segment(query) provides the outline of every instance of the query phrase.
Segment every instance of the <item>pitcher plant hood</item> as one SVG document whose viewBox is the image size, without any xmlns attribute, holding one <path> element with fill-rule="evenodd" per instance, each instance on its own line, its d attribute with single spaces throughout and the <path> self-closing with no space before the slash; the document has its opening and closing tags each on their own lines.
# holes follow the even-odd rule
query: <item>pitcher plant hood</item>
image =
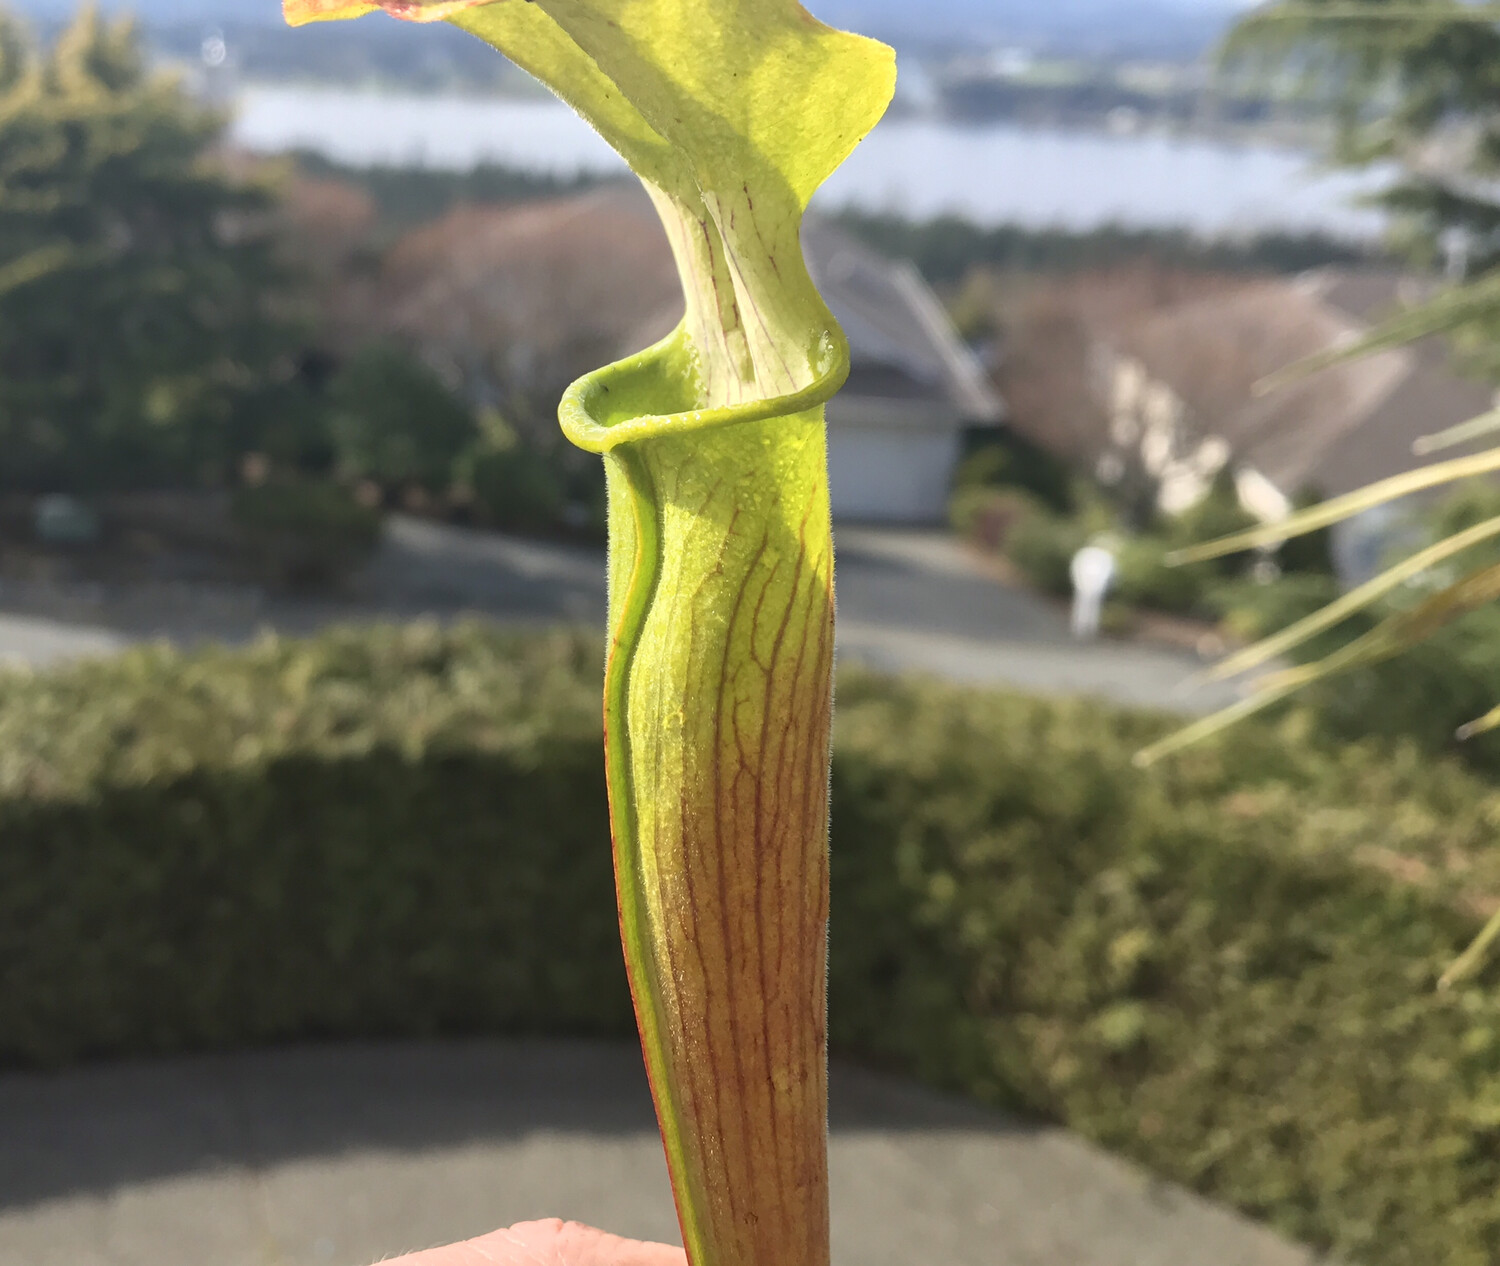
<svg viewBox="0 0 1500 1266">
<path fill-rule="evenodd" d="M 445 20 L 485 40 L 550 87 L 624 157 L 645 185 L 665 226 L 687 299 L 683 322 L 658 345 L 574 383 L 559 410 L 571 441 L 604 457 L 610 493 L 610 643 L 605 685 L 606 755 L 622 942 L 686 1249 L 693 1266 L 829 1266 L 826 1096 L 827 787 L 833 652 L 833 561 L 823 406 L 849 373 L 848 345 L 808 274 L 799 237 L 807 201 L 882 116 L 894 90 L 894 54 L 881 44 L 824 26 L 793 0 L 493 0 L 485 2 L 286 0 L 294 24 L 382 11 L 411 20 Z"/>
</svg>

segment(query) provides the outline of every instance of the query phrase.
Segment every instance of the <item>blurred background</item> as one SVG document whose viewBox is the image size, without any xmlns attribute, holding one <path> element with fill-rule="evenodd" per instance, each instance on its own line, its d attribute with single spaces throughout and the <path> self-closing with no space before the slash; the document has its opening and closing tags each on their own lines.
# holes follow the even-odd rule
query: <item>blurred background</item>
<svg viewBox="0 0 1500 1266">
<path fill-rule="evenodd" d="M 1496 410 L 1497 29 L 1447 0 L 1405 6 L 1398 21 L 1251 25 L 1233 0 L 813 0 L 816 15 L 893 43 L 901 76 L 892 111 L 818 196 L 803 239 L 811 270 L 852 342 L 853 372 L 828 414 L 839 587 L 840 716 L 834 768 L 834 1222 L 838 1264 L 1476 1263 L 1500 1260 L 1500 1017 L 1488 977 L 1438 995 L 1432 984 L 1499 904 L 1500 743 L 1454 734 L 1500 701 L 1500 614 L 1485 604 L 1406 656 L 1346 674 L 1148 774 L 1130 764 L 1140 746 L 1243 695 L 1201 671 L 1447 535 L 1500 517 L 1500 487 L 1485 479 L 1398 502 L 1271 549 L 1175 568 L 1167 554 L 1441 459 L 1420 440 Z M 598 752 L 606 497 L 600 463 L 561 440 L 555 402 L 574 377 L 665 335 L 683 302 L 652 207 L 609 148 L 531 78 L 459 30 L 370 19 L 287 30 L 273 0 L 139 0 L 128 8 L 14 0 L 0 16 L 0 1263 L 360 1263 L 550 1213 L 670 1241 L 676 1234 L 620 968 Z M 1418 575 L 1296 653 L 1335 652 L 1459 573 Z M 1096 638 L 1069 632 L 1075 557 L 1092 544 L 1114 558 Z M 1405 338 L 1292 382 L 1269 376 L 1402 323 Z M 1494 535 L 1458 561 L 1493 564 Z"/>
</svg>

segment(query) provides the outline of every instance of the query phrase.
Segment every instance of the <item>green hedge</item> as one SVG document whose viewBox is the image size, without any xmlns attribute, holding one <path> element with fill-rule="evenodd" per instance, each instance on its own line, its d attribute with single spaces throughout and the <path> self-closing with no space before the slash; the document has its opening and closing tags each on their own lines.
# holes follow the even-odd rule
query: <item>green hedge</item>
<svg viewBox="0 0 1500 1266">
<path fill-rule="evenodd" d="M 308 644 L 268 642 L 241 653 L 215 650 L 184 658 L 148 649 L 44 679 L 0 678 L 0 1058 L 44 1063 L 84 1055 L 201 1048 L 291 1038 L 517 1030 L 627 1033 L 631 1021 L 617 941 L 598 730 L 597 651 L 574 638 L 518 639 L 423 629 L 333 634 Z"/>
<path fill-rule="evenodd" d="M 1139 717 L 965 692 L 861 682 L 844 686 L 835 786 L 835 898 L 832 1032 L 841 1046 L 995 1103 L 1032 1109 L 1271 1222 L 1289 1234 L 1364 1264 L 1488 1264 L 1500 1258 L 1500 1004 L 1483 987 L 1437 995 L 1433 982 L 1477 927 L 1460 909 L 1470 889 L 1500 892 L 1492 853 L 1500 796 L 1454 769 L 1363 747 L 1324 750 L 1301 740 L 1302 717 L 1277 730 L 1243 727 L 1226 745 L 1195 750 L 1153 778 L 1134 771 L 1128 756 L 1157 726 Z"/>
<path fill-rule="evenodd" d="M 238 490 L 230 508 L 248 560 L 262 581 L 275 588 L 317 588 L 335 585 L 367 560 L 379 543 L 382 518 L 377 510 L 361 504 L 350 489 L 338 484 L 319 482 L 275 482 Z"/>
<path fill-rule="evenodd" d="M 1500 1006 L 1483 985 L 1437 995 L 1432 981 L 1472 933 L 1486 893 L 1500 892 L 1500 793 L 1456 767 L 1397 749 L 1315 742 L 1304 717 L 1242 730 L 1145 775 L 1128 758 L 1165 723 L 1143 715 L 848 674 L 842 681 L 836 750 L 831 1038 L 843 1052 L 1002 1104 L 1042 1113 L 1366 1266 L 1490 1263 L 1500 1257 Z M 512 637 L 469 628 L 378 630 L 180 657 L 151 649 L 44 678 L 0 677 L 0 1057 L 14 1064 L 302 1038 L 531 1031 L 627 1034 L 631 1024 L 616 938 L 600 761 L 596 645 L 567 635 Z"/>
</svg>

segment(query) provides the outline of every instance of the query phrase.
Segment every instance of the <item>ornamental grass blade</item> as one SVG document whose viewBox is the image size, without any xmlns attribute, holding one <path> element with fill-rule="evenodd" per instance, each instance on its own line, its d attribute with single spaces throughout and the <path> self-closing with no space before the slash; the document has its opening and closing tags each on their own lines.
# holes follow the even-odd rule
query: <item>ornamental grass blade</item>
<svg viewBox="0 0 1500 1266">
<path fill-rule="evenodd" d="M 1287 670 L 1266 677 L 1255 693 L 1240 701 L 1176 731 L 1136 753 L 1133 764 L 1146 769 L 1166 757 L 1203 741 L 1287 698 L 1317 679 L 1316 664 Z"/>
<path fill-rule="evenodd" d="M 1440 432 L 1418 438 L 1413 444 L 1413 455 L 1424 456 L 1488 436 L 1500 430 L 1500 409 L 1495 409 Z"/>
<path fill-rule="evenodd" d="M 1394 617 L 1325 660 L 1272 678 L 1264 691 L 1137 754 L 1137 763 L 1146 764 L 1217 731 L 1319 679 L 1399 652 L 1461 615 L 1496 598 L 1494 568 L 1477 572 L 1411 611 Z M 1500 24 L 1500 3 L 1397 3 L 1332 0 L 1325 4 L 1298 2 L 1268 5 L 1241 21 L 1224 48 L 1229 57 L 1263 42 L 1289 52 L 1296 37 L 1339 23 L 1403 23 L 1422 27 L 1469 23 Z M 1318 370 L 1377 351 L 1404 346 L 1491 315 L 1500 304 L 1500 270 L 1454 288 L 1376 328 L 1360 340 L 1300 361 L 1256 386 L 1267 392 Z M 1329 502 L 1280 523 L 1181 552 L 1170 561 L 1190 562 L 1268 545 L 1324 527 L 1416 491 L 1500 469 L 1500 450 L 1412 472 Z M 1434 546 L 1311 617 L 1229 660 L 1213 676 L 1233 676 L 1300 644 L 1379 597 L 1426 564 L 1434 564 L 1491 535 L 1492 524 L 1482 524 Z M 1419 457 L 1480 438 L 1500 430 L 1499 408 L 1416 442 L 1412 448 Z M 1444 990 L 1475 973 L 1500 935 L 1499 912 L 1438 982 Z M 1500 728 L 1500 706 L 1457 731 L 1461 740 Z"/>
<path fill-rule="evenodd" d="M 1317 682 L 1357 668 L 1375 664 L 1412 647 L 1464 615 L 1500 598 L 1500 563 L 1481 568 L 1435 594 L 1411 609 L 1393 614 L 1363 636 L 1316 662 L 1270 675 L 1252 696 L 1165 738 L 1137 754 L 1136 763 L 1144 767 L 1219 732 Z"/>
<path fill-rule="evenodd" d="M 1456 733 L 1456 737 L 1461 741 L 1465 741 L 1500 728 L 1500 705 L 1483 716 L 1460 727 Z"/>
<path fill-rule="evenodd" d="M 559 409 L 567 437 L 604 457 L 610 493 L 610 645 L 605 687 L 606 753 L 622 942 L 686 1249 L 693 1266 L 827 1266 L 829 1259 L 826 1100 L 827 795 L 833 652 L 833 561 L 823 406 L 848 375 L 848 346 L 806 271 L 799 231 L 808 200 L 882 115 L 894 90 L 894 56 L 886 46 L 824 26 L 793 0 L 478 0 L 454 3 L 285 0 L 291 22 L 326 20 L 376 10 L 423 21 L 443 18 L 487 41 L 551 87 L 631 163 L 665 223 L 687 300 L 684 322 L 657 346 L 573 384 Z"/>
<path fill-rule="evenodd" d="M 1496 941 L 1500 939 L 1500 912 L 1496 912 L 1474 940 L 1443 974 L 1438 981 L 1438 988 L 1445 991 L 1474 975 L 1483 965 Z"/>
<path fill-rule="evenodd" d="M 0 266 L 0 294 L 22 287 L 69 266 L 92 262 L 97 256 L 96 252 L 83 250 L 67 245 L 52 245 L 34 249 Z"/>
<path fill-rule="evenodd" d="M 1299 646 L 1374 603 L 1408 581 L 1475 545 L 1500 536 L 1500 517 L 1494 517 L 1420 551 L 1314 613 L 1279 632 L 1219 662 L 1204 676 L 1210 680 L 1222 680 L 1237 676 L 1261 666 Z"/>
<path fill-rule="evenodd" d="M 1166 560 L 1171 566 L 1195 563 L 1257 548 L 1278 546 L 1286 540 L 1330 526 L 1378 506 L 1390 503 L 1417 492 L 1500 470 L 1500 448 L 1477 454 L 1434 464 L 1384 480 L 1289 516 L 1247 531 L 1173 552 Z"/>
<path fill-rule="evenodd" d="M 1382 351 L 1401 348 L 1427 337 L 1448 332 L 1494 311 L 1500 300 L 1500 274 L 1494 274 L 1446 290 L 1425 302 L 1414 305 L 1383 322 L 1356 339 L 1303 358 L 1261 380 L 1255 387 L 1257 394 L 1267 394 L 1324 369 Z"/>
</svg>

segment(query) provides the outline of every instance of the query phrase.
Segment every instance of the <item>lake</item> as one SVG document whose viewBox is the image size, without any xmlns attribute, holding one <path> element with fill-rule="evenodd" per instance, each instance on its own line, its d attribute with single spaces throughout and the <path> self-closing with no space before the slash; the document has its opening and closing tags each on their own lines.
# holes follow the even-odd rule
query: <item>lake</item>
<svg viewBox="0 0 1500 1266">
<path fill-rule="evenodd" d="M 1269 230 L 1320 231 L 1352 237 L 1373 237 L 1383 224 L 1378 213 L 1351 204 L 1380 181 L 1369 173 L 1318 171 L 1306 155 L 1281 149 L 1176 138 L 1031 130 L 1009 125 L 962 127 L 924 120 L 895 119 L 879 126 L 818 196 L 821 206 L 898 212 L 917 219 L 952 211 L 983 224 L 1012 223 L 1085 229 L 1112 222 L 1137 227 L 1184 227 L 1212 237 Z M 253 87 L 243 91 L 232 135 L 241 145 L 263 153 L 303 147 L 352 164 L 389 163 L 463 169 L 483 160 L 556 174 L 617 171 L 622 163 L 597 135 L 567 109 L 550 101 L 417 95 L 281 87 Z"/>
</svg>

